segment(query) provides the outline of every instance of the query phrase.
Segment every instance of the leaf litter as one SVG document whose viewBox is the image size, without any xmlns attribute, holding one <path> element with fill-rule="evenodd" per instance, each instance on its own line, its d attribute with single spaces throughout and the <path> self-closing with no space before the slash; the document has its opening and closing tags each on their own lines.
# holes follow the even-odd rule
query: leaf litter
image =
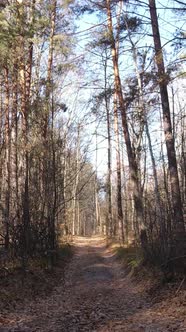
<svg viewBox="0 0 186 332">
<path fill-rule="evenodd" d="M 112 332 L 116 331 L 131 332 L 171 332 L 175 331 L 182 332 L 186 331 L 186 292 L 181 290 L 171 297 L 167 294 L 166 298 L 153 301 L 151 296 L 147 295 L 144 282 L 135 283 L 122 267 L 120 262 L 116 258 L 111 249 L 107 247 L 104 239 L 100 237 L 85 238 L 76 237 L 73 244 L 75 253 L 72 259 L 66 268 L 64 276 L 60 276 L 61 270 L 58 270 L 57 283 L 53 285 L 53 290 L 43 296 L 36 296 L 33 300 L 29 297 L 12 305 L 4 308 L 1 305 L 0 328 L 0 332 L 87 332 Z"/>
</svg>

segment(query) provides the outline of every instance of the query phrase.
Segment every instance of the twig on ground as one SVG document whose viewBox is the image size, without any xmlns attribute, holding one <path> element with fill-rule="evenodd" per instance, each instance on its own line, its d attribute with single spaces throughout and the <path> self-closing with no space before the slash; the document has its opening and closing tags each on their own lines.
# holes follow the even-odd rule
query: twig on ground
<svg viewBox="0 0 186 332">
<path fill-rule="evenodd" d="M 181 282 L 178 288 L 175 293 L 177 295 L 179 292 L 185 280 L 185 277 L 184 277 Z"/>
</svg>

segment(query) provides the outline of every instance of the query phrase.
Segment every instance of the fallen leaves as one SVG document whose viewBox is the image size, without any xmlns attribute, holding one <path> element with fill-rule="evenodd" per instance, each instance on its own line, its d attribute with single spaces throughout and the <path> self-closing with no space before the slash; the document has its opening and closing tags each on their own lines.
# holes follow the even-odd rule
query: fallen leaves
<svg viewBox="0 0 186 332">
<path fill-rule="evenodd" d="M 186 331 L 185 309 L 186 301 L 186 294 L 182 292 L 174 298 L 162 300 L 157 303 L 152 303 L 149 298 L 140 286 L 131 281 L 131 280 L 121 268 L 120 264 L 106 246 L 103 238 L 76 238 L 74 244 L 76 253 L 65 272 L 65 282 L 58 278 L 58 283 L 53 287 L 53 291 L 44 297 L 39 297 L 35 300 L 17 304 L 15 308 L 6 312 L 6 315 L 0 319 L 0 332 L 27 332 L 36 332 L 34 331 L 47 332 L 109 332 L 119 331 L 126 332 L 166 332 L 177 331 L 181 332 Z"/>
</svg>

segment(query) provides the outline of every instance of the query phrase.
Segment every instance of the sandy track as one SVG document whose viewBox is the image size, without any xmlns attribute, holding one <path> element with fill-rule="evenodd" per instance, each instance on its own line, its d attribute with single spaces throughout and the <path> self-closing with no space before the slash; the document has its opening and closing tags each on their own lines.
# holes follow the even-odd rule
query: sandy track
<svg viewBox="0 0 186 332">
<path fill-rule="evenodd" d="M 142 331 L 147 332 L 186 331 L 185 309 L 184 305 L 179 308 L 179 313 L 173 308 L 169 311 L 165 304 L 151 305 L 140 288 L 132 283 L 130 279 L 121 268 L 119 263 L 115 258 L 110 250 L 106 248 L 104 239 L 95 237 L 91 238 L 83 238 L 79 237 L 74 240 L 75 254 L 66 272 L 65 280 L 65 284 L 61 281 L 50 296 L 30 303 L 26 303 L 24 307 L 20 305 L 11 313 L 7 317 L 3 317 L 3 322 L 7 321 L 7 323 L 0 327 L 0 332 L 21 332 L 25 331 L 34 332 L 38 331 L 43 332 L 80 332 L 86 331 L 91 332 L 95 331 L 100 332 L 115 331 L 134 332 L 138 332 Z"/>
</svg>

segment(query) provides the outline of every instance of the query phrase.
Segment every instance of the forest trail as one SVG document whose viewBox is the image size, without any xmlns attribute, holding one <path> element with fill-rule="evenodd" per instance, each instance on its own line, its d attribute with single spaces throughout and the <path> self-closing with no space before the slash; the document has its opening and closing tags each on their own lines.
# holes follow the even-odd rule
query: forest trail
<svg viewBox="0 0 186 332">
<path fill-rule="evenodd" d="M 134 332 L 138 332 L 142 331 L 147 332 L 186 331 L 186 327 L 185 312 L 179 312 L 185 310 L 184 304 L 177 313 L 176 302 L 174 308 L 169 308 L 166 303 L 152 305 L 140 287 L 133 283 L 123 270 L 110 249 L 107 248 L 104 239 L 96 237 L 88 238 L 77 237 L 74 241 L 75 253 L 73 258 L 66 271 L 65 284 L 62 279 L 61 282 L 48 297 L 23 305 L 17 306 L 7 317 L 3 317 L 3 321 L 8 323 L 0 327 L 0 332 L 34 332 L 38 331 L 43 332 L 79 332 L 84 331 L 91 332 L 95 331 L 100 332 L 115 331 Z M 0 324 L 2 321 L 0 316 Z"/>
</svg>

